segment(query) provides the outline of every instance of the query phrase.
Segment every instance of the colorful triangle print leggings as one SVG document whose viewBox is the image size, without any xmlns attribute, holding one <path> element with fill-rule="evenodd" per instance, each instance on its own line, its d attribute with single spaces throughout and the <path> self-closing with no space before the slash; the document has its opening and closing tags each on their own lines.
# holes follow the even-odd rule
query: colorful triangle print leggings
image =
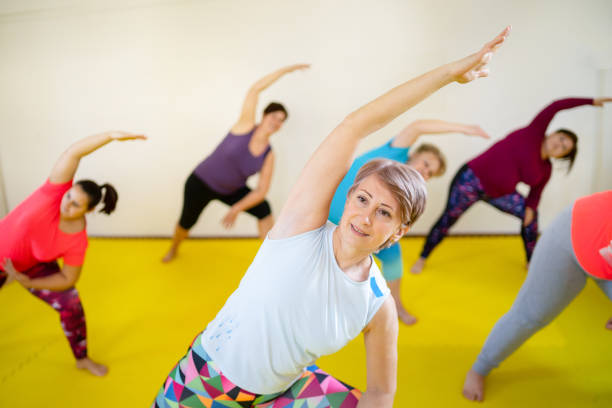
<svg viewBox="0 0 612 408">
<path fill-rule="evenodd" d="M 159 391 L 151 408 L 176 408 L 180 407 L 201 408 L 282 408 L 286 407 L 297 408 L 355 408 L 361 395 L 360 391 L 334 378 L 315 366 L 309 366 L 300 379 L 293 384 L 288 390 L 274 394 L 260 395 L 246 391 L 237 386 L 227 379 L 208 355 L 202 346 L 200 333 L 196 338 L 185 355 L 172 370 Z"/>
</svg>

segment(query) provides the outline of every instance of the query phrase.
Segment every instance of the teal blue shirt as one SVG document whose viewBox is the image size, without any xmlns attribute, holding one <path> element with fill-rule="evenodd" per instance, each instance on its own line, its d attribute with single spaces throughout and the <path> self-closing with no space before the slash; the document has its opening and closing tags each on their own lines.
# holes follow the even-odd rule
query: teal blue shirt
<svg viewBox="0 0 612 408">
<path fill-rule="evenodd" d="M 347 173 L 339 185 L 335 193 L 330 206 L 330 210 L 328 218 L 333 223 L 338 224 L 341 218 L 344 208 L 348 192 L 352 186 L 359 170 L 362 166 L 373 159 L 384 158 L 404 163 L 408 161 L 410 147 L 403 148 L 391 146 L 393 138 L 386 143 L 379 147 L 369 151 L 355 159 Z"/>
</svg>

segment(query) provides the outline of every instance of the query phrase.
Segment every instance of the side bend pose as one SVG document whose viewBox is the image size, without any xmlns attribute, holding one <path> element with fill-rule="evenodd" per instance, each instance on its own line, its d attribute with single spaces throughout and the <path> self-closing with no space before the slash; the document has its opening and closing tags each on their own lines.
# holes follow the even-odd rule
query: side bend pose
<svg viewBox="0 0 612 408">
<path fill-rule="evenodd" d="M 546 136 L 547 127 L 557 113 L 562 110 L 584 105 L 602 106 L 606 102 L 611 102 L 611 98 L 592 99 L 582 98 L 567 98 L 553 102 L 538 114 L 528 126 L 514 131 L 459 169 L 451 183 L 446 208 L 429 233 L 419 258 L 411 268 L 412 273 L 420 273 L 425 265 L 426 260 L 435 247 L 444 239 L 451 227 L 468 208 L 481 199 L 502 211 L 521 219 L 521 234 L 526 254 L 528 264 L 538 236 L 537 209 L 541 194 L 550 177 L 552 169 L 551 158 L 569 161 L 569 171 L 572 167 L 577 153 L 577 135 L 570 130 L 560 129 Z M 531 187 L 526 199 L 516 191 L 517 182 L 523 182 Z"/>
<path fill-rule="evenodd" d="M 222 224 L 227 228 L 232 227 L 238 214 L 244 211 L 258 218 L 259 238 L 264 239 L 274 222 L 269 204 L 265 199 L 271 182 L 274 165 L 274 154 L 269 143 L 270 137 L 279 130 L 289 115 L 281 103 L 271 103 L 264 109 L 261 123 L 255 124 L 255 116 L 259 94 L 286 74 L 294 71 L 309 68 L 308 64 L 299 64 L 285 67 L 267 75 L 256 82 L 250 88 L 244 101 L 239 118 L 222 141 L 210 155 L 195 168 L 185 182 L 182 213 L 176 226 L 171 247 L 161 261 L 168 262 L 175 258 L 181 243 L 188 235 L 190 230 L 196 223 L 201 213 L 211 200 L 219 200 L 231 207 L 222 220 Z M 249 177 L 259 171 L 260 175 L 257 188 L 253 190 L 246 186 L 246 182 Z"/>
<path fill-rule="evenodd" d="M 118 196 L 116 190 L 109 184 L 98 185 L 90 180 L 81 180 L 73 184 L 73 179 L 81 158 L 114 140 L 121 141 L 146 138 L 144 136 L 114 131 L 87 137 L 71 145 L 60 157 L 53 168 L 47 181 L 0 221 L 0 288 L 5 283 L 15 280 L 32 293 L 58 311 L 62 328 L 67 338 L 79 368 L 89 370 L 93 375 L 104 376 L 108 368 L 91 360 L 88 356 L 87 349 L 85 316 L 78 292 L 75 287 L 81 272 L 88 243 L 86 231 L 86 214 L 94 210 L 101 200 L 105 206 L 99 211 L 109 215 L 115 208 Z M 63 267 L 58 266 L 58 258 L 63 258 Z"/>
<path fill-rule="evenodd" d="M 587 278 L 593 279 L 608 298 L 612 301 L 612 189 L 579 199 L 566 209 L 556 218 L 542 235 L 536 246 L 526 279 L 522 286 L 512 307 L 494 326 L 472 368 L 467 374 L 462 394 L 468 399 L 482 402 L 484 394 L 485 379 L 489 372 L 507 358 L 533 335 L 556 318 L 579 293 L 584 288 Z M 606 324 L 607 329 L 612 330 L 612 317 Z"/>
<path fill-rule="evenodd" d="M 424 209 L 426 191 L 423 179 L 414 169 L 391 160 L 378 160 L 368 163 L 357 176 L 339 226 L 327 221 L 332 196 L 348 168 L 359 141 L 442 87 L 455 81 L 464 83 L 487 74 L 484 67 L 494 50 L 502 44 L 508 33 L 507 29 L 476 53 L 435 69 L 395 88 L 347 116 L 328 136 L 308 161 L 279 216 L 237 289 L 228 299 L 213 321 L 195 339 L 184 356 L 172 370 L 159 391 L 153 405 L 157 407 L 183 406 L 192 407 L 211 400 L 238 401 L 246 406 L 274 408 L 316 404 L 322 407 L 390 408 L 393 403 L 396 385 L 398 322 L 393 300 L 371 255 L 374 251 L 398 240 Z M 363 394 L 312 365 L 319 357 L 336 351 L 363 331 L 367 357 L 367 389 Z"/>
<path fill-rule="evenodd" d="M 445 158 L 436 146 L 429 144 L 422 144 L 413 153 L 409 154 L 411 148 L 420 136 L 430 134 L 453 133 L 453 132 L 490 138 L 479 126 L 447 122 L 438 120 L 418 120 L 408 125 L 395 137 L 383 145 L 367 152 L 354 160 L 348 172 L 339 185 L 330 205 L 329 220 L 335 224 L 339 223 L 344 209 L 349 191 L 354 182 L 356 174 L 363 165 L 373 159 L 384 158 L 407 164 L 419 172 L 426 182 L 429 178 L 441 176 L 444 172 L 446 167 Z M 394 300 L 399 318 L 404 323 L 409 325 L 414 323 L 418 320 L 406 310 L 401 300 L 401 280 L 403 273 L 403 264 L 399 242 L 387 248 L 383 248 L 374 254 L 382 263 L 382 273 L 387 282 Z"/>
</svg>

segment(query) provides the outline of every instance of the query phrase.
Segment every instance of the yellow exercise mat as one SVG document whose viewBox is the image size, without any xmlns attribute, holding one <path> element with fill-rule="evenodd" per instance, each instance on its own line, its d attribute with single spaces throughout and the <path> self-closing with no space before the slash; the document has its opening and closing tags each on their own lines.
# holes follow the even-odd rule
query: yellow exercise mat
<svg viewBox="0 0 612 408">
<path fill-rule="evenodd" d="M 78 285 L 87 318 L 88 344 L 91 358 L 109 366 L 109 374 L 101 379 L 76 369 L 56 312 L 14 282 L 0 290 L 0 396 L 0 407 L 148 407 L 171 368 L 185 352 L 191 341 L 207 324 L 237 285 L 259 247 L 259 240 L 190 240 L 185 242 L 177 259 L 168 265 L 159 262 L 169 245 L 169 240 L 141 239 L 91 239 L 85 265 Z M 400 326 L 398 388 L 395 407 L 477 407 L 461 397 L 463 379 L 493 325 L 510 306 L 526 274 L 522 244 L 518 237 L 450 237 L 435 251 L 422 274 L 414 276 L 407 271 L 421 249 L 422 238 L 402 239 L 405 272 L 402 289 L 406 307 L 420 319 L 414 327 Z M 488 378 L 485 403 L 487 407 L 612 407 L 612 332 L 604 330 L 605 321 L 612 315 L 612 305 L 592 281 L 559 318 L 529 341 Z M 337 354 L 323 358 L 317 363 L 325 370 L 343 381 L 363 389 L 366 385 L 365 358 L 362 339 L 358 338 Z"/>
</svg>

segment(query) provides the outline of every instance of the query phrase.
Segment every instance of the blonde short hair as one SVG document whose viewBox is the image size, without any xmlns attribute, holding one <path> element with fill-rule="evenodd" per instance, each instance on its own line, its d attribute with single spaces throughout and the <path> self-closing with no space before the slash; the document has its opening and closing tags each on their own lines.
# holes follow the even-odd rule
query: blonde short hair
<svg viewBox="0 0 612 408">
<path fill-rule="evenodd" d="M 403 226 L 409 226 L 413 224 L 423 212 L 425 207 L 427 194 L 425 182 L 423 178 L 418 172 L 407 165 L 399 162 L 388 159 L 375 159 L 368 162 L 359 169 L 354 182 L 348 193 L 349 197 L 355 191 L 363 180 L 372 175 L 376 175 L 388 188 L 400 205 L 400 217 Z"/>
<path fill-rule="evenodd" d="M 437 146 L 428 143 L 424 143 L 417 148 L 412 154 L 413 156 L 422 153 L 428 152 L 433 154 L 438 159 L 440 166 L 437 172 L 432 176 L 437 177 L 442 176 L 446 170 L 446 159 L 444 155 Z"/>
</svg>

